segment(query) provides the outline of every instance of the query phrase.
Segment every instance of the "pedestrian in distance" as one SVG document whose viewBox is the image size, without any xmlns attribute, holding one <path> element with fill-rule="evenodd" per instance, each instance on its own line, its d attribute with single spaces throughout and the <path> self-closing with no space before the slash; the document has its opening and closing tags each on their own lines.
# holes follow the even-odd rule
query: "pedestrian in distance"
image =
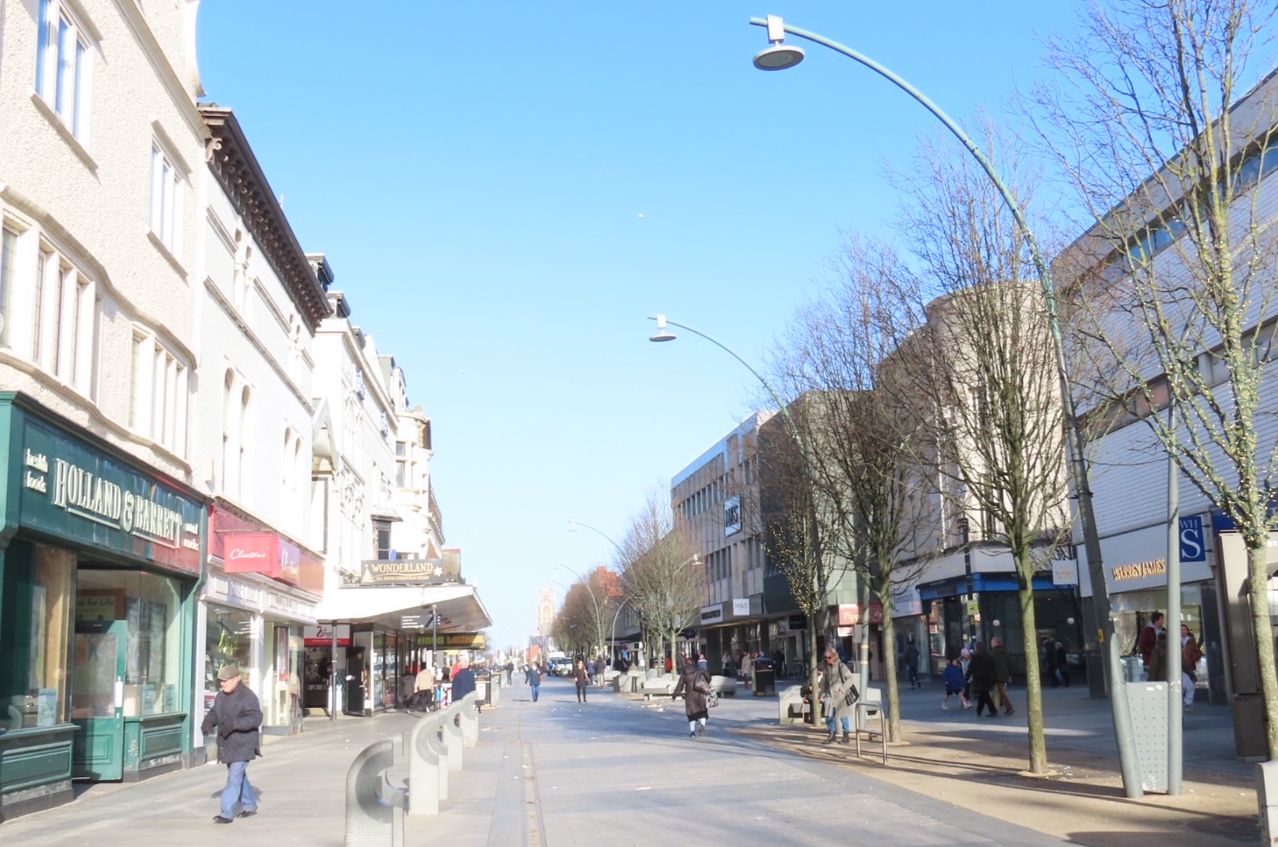
<svg viewBox="0 0 1278 847">
<path fill-rule="evenodd" d="M 1159 633 L 1164 631 L 1164 614 L 1158 611 L 1154 611 L 1151 616 L 1150 621 L 1141 631 L 1138 637 L 1137 648 L 1147 672 L 1147 679 L 1154 680 L 1159 678 L 1149 672 Z"/>
<path fill-rule="evenodd" d="M 959 659 L 959 663 L 963 676 L 964 681 L 963 686 L 963 697 L 970 706 L 973 700 L 970 679 L 968 672 L 970 665 L 972 653 L 972 649 L 968 647 L 964 647 L 960 649 Z"/>
<path fill-rule="evenodd" d="M 1185 711 L 1192 711 L 1196 693 L 1197 671 L 1197 664 L 1204 654 L 1197 640 L 1187 625 L 1181 624 L 1181 648 L 1182 670 L 1183 700 Z"/>
<path fill-rule="evenodd" d="M 513 660 L 508 660 L 504 666 L 505 676 L 506 674 L 506 684 L 508 687 L 512 684 L 512 680 L 514 668 Z"/>
<path fill-rule="evenodd" d="M 918 688 L 922 685 L 919 680 L 918 669 L 920 658 L 920 652 L 913 636 L 909 636 L 904 654 L 904 663 L 907 676 L 912 688 Z"/>
<path fill-rule="evenodd" d="M 966 677 L 976 698 L 975 712 L 979 718 L 987 707 L 989 717 L 997 717 L 998 711 L 991 696 L 995 686 L 995 663 L 983 643 L 978 641 L 972 653 Z"/>
<path fill-rule="evenodd" d="M 531 689 L 532 702 L 538 702 L 539 696 L 539 692 L 542 679 L 542 670 L 539 664 L 533 663 L 528 666 L 526 676 Z"/>
<path fill-rule="evenodd" d="M 1007 694 L 1007 687 L 1011 678 L 1009 658 L 1004 648 L 1002 639 L 994 636 L 991 640 L 990 656 L 994 664 L 995 678 L 995 689 L 997 696 L 996 703 L 1001 705 L 1005 715 L 1012 715 L 1015 710 Z"/>
<path fill-rule="evenodd" d="M 217 729 L 218 761 L 227 765 L 227 781 L 221 793 L 219 814 L 211 818 L 215 824 L 231 824 L 235 818 L 247 818 L 257 814 L 257 795 L 248 778 L 247 767 L 250 761 L 260 754 L 260 728 L 262 716 L 258 698 L 241 680 L 239 666 L 231 664 L 222 666 L 217 675 L 220 689 L 209 712 L 203 720 L 202 731 L 206 735 Z"/>
<path fill-rule="evenodd" d="M 1054 640 L 1050 638 L 1045 638 L 1040 647 L 1043 658 L 1044 666 L 1044 675 L 1051 687 L 1056 687 L 1060 684 L 1059 671 Z"/>
<path fill-rule="evenodd" d="M 749 651 L 745 651 L 742 655 L 740 661 L 740 674 L 743 679 L 743 683 L 746 688 L 750 687 L 752 683 L 753 667 L 753 657 Z"/>
<path fill-rule="evenodd" d="M 854 704 L 859 697 L 854 683 L 855 675 L 840 658 L 836 650 L 830 646 L 825 653 L 825 665 L 821 678 L 822 701 L 825 707 L 825 718 L 828 734 L 822 743 L 831 745 L 836 739 L 836 724 L 842 722 L 842 743 L 849 743 L 851 728 L 851 720 Z M 848 703 L 849 693 L 853 693 L 852 702 Z"/>
<path fill-rule="evenodd" d="M 1068 659 L 1068 654 L 1064 645 L 1061 641 L 1056 641 L 1053 646 L 1053 650 L 1055 658 L 1056 674 L 1056 678 L 1059 683 L 1065 687 L 1070 687 L 1070 682 Z"/>
<path fill-rule="evenodd" d="M 705 733 L 708 720 L 708 697 L 711 692 L 708 676 L 698 667 L 694 658 L 690 655 L 685 658 L 685 665 L 672 692 L 672 700 L 682 695 L 685 703 L 685 713 L 689 726 L 689 738 L 695 738 Z"/>
<path fill-rule="evenodd" d="M 964 676 L 959 657 L 949 660 L 943 674 L 943 678 L 945 685 L 945 695 L 942 705 L 942 709 L 949 709 L 950 697 L 957 695 L 962 709 L 970 708 L 971 704 L 964 692 Z"/>
<path fill-rule="evenodd" d="M 577 698 L 578 703 L 584 703 L 587 699 L 588 686 L 590 682 L 590 676 L 583 659 L 578 657 L 574 671 L 574 680 Z"/>
<path fill-rule="evenodd" d="M 1148 681 L 1163 681 L 1167 679 L 1168 661 L 1168 651 L 1167 634 L 1164 628 L 1158 632 L 1156 644 L 1150 659 L 1148 670 Z"/>
<path fill-rule="evenodd" d="M 418 707 L 423 707 L 428 710 L 433 710 L 436 706 L 436 676 L 432 666 L 423 666 L 415 676 L 414 685 L 414 697 L 413 706 Z"/>
<path fill-rule="evenodd" d="M 465 696 L 476 691 L 476 679 L 467 659 L 461 658 L 457 664 L 451 676 L 451 701 L 458 704 Z"/>
</svg>

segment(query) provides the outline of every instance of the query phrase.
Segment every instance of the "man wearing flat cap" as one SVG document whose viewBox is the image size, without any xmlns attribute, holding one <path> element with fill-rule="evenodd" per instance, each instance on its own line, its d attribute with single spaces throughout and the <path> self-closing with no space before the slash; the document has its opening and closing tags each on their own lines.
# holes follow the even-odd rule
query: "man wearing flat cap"
<svg viewBox="0 0 1278 847">
<path fill-rule="evenodd" d="M 216 726 L 218 738 L 218 761 L 227 765 L 227 782 L 221 794 L 220 813 L 211 819 L 218 824 L 230 824 L 236 817 L 246 818 L 257 813 L 257 796 L 246 774 L 248 764 L 254 757 L 260 755 L 260 726 L 262 718 L 258 697 L 241 681 L 238 665 L 225 665 L 218 672 L 219 692 L 202 725 L 203 734 L 208 735 Z"/>
</svg>

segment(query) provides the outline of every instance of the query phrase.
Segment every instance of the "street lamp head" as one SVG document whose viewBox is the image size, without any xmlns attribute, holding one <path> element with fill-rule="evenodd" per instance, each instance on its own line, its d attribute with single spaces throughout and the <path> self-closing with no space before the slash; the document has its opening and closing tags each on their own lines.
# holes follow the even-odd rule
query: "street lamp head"
<svg viewBox="0 0 1278 847">
<path fill-rule="evenodd" d="M 657 326 L 657 333 L 648 339 L 652 342 L 666 342 L 675 340 L 678 336 L 668 330 L 666 318 L 664 314 L 659 314 L 656 316 Z"/>
<path fill-rule="evenodd" d="M 784 25 L 781 17 L 769 15 L 766 19 L 770 46 L 760 51 L 754 56 L 753 63 L 757 69 L 767 71 L 784 70 L 798 65 L 806 57 L 802 48 L 784 45 Z"/>
</svg>

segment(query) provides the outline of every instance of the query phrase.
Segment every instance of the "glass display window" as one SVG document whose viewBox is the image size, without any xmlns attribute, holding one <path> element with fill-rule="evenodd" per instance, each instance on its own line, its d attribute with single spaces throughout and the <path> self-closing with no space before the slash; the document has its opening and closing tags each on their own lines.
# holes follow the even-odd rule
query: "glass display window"
<svg viewBox="0 0 1278 847">
<path fill-rule="evenodd" d="M 70 626 L 76 556 L 72 552 L 53 547 L 15 542 L 6 553 L 3 594 L 15 600 L 11 614 L 6 614 L 0 638 L 10 659 L 0 666 L 0 728 L 7 730 L 52 726 L 68 721 L 68 667 Z"/>
<path fill-rule="evenodd" d="M 76 622 L 77 641 L 72 694 L 73 717 L 93 717 L 100 712 L 107 682 L 122 684 L 123 716 L 134 717 L 183 711 L 179 701 L 182 591 L 178 579 L 141 571 L 102 569 L 82 566 L 77 573 Z M 117 632 L 116 621 L 124 621 L 123 673 L 113 665 L 109 650 L 102 650 L 97 642 L 108 636 L 108 631 Z"/>
<path fill-rule="evenodd" d="M 253 645 L 256 634 L 255 618 L 252 612 L 206 602 L 206 634 L 203 676 L 204 706 L 206 710 L 211 708 L 219 689 L 217 678 L 218 671 L 225 665 L 234 664 L 240 668 L 243 681 L 247 679 L 253 667 Z"/>
</svg>

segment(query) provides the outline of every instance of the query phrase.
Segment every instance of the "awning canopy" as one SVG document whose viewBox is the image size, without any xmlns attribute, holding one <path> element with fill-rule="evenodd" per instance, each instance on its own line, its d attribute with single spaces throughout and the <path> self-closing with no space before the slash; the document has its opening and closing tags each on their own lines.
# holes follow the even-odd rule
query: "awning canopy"
<svg viewBox="0 0 1278 847">
<path fill-rule="evenodd" d="M 491 625 L 492 621 L 473 586 L 465 585 L 437 586 L 360 587 L 344 586 L 328 592 L 316 610 L 316 620 L 359 623 L 371 623 L 390 629 L 402 629 L 402 616 L 429 613 L 433 605 L 437 608 L 439 632 L 477 632 Z"/>
</svg>

